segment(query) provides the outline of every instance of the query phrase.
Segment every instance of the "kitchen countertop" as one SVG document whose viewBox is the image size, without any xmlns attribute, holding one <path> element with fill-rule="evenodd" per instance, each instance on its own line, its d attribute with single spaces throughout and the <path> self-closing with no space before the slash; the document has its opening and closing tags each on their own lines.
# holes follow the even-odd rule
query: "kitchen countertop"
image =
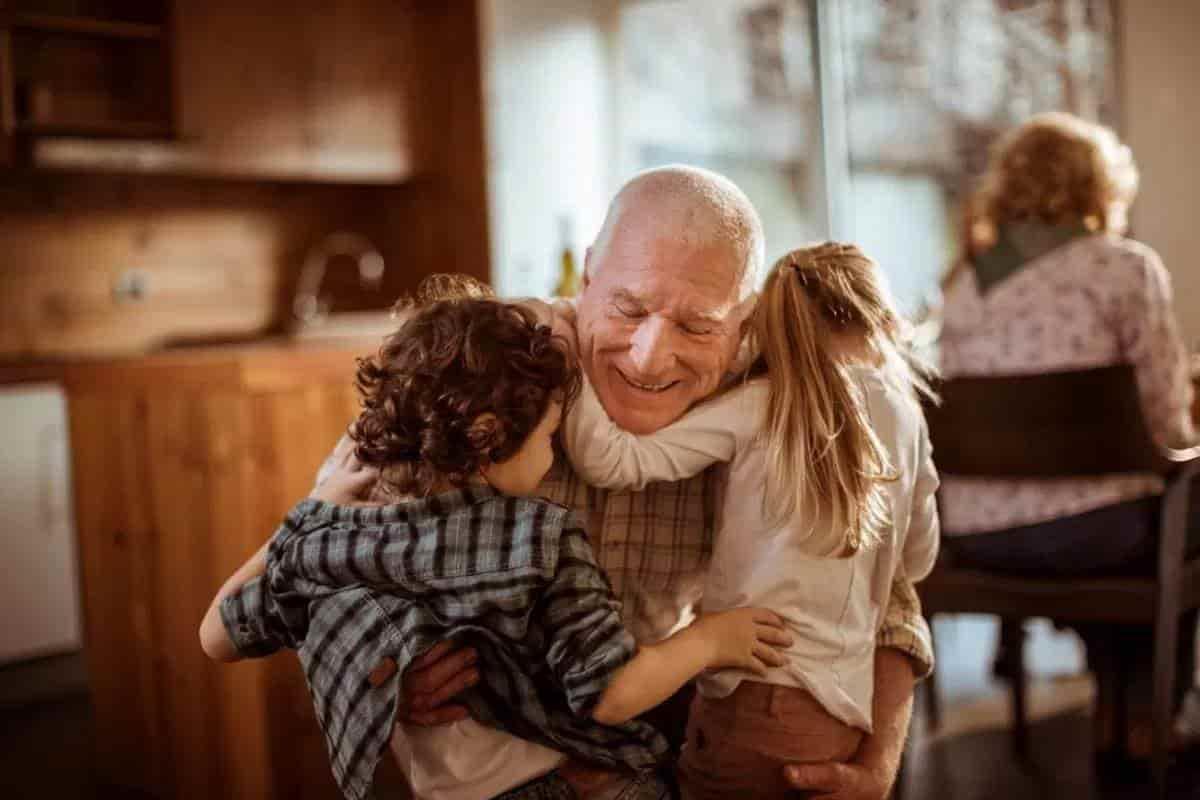
<svg viewBox="0 0 1200 800">
<path fill-rule="evenodd" d="M 368 355 L 378 349 L 378 339 L 342 339 L 298 341 L 281 336 L 236 343 L 185 346 L 140 353 L 98 356 L 0 361 L 0 386 L 48 382 L 61 384 L 73 391 L 106 390 L 161 385 L 172 388 L 218 388 L 222 386 L 259 389 L 286 388 L 302 381 L 309 383 L 343 378 L 348 381 L 353 378 L 356 357 Z"/>
</svg>

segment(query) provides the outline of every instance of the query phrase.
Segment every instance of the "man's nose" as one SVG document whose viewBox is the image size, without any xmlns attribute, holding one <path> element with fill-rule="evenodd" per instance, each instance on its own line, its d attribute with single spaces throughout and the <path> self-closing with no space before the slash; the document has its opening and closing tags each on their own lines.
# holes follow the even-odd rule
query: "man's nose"
<svg viewBox="0 0 1200 800">
<path fill-rule="evenodd" d="M 642 321 L 632 336 L 630 354 L 632 362 L 643 378 L 651 379 L 663 376 L 674 364 L 675 352 L 672 346 L 672 328 L 669 321 L 658 317 L 651 316 Z"/>
</svg>

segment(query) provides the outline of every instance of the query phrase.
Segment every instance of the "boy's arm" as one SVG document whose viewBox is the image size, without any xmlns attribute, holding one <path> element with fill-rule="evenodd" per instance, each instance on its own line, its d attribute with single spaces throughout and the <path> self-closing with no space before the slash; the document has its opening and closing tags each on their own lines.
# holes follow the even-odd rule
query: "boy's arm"
<svg viewBox="0 0 1200 800">
<path fill-rule="evenodd" d="M 620 605 L 595 561 L 582 527 L 570 522 L 560 536 L 558 569 L 540 604 L 541 624 L 549 634 L 547 661 L 566 694 L 568 704 L 574 713 L 608 724 L 622 723 L 662 702 L 703 669 L 718 666 L 737 666 L 759 672 L 782 661 L 772 648 L 790 643 L 790 638 L 781 629 L 782 621 L 771 612 L 759 609 L 739 609 L 706 617 L 662 643 L 639 648 L 620 620 Z"/>
<path fill-rule="evenodd" d="M 562 428 L 563 445 L 575 469 L 586 482 L 599 488 L 640 490 L 652 481 L 677 481 L 692 477 L 714 463 L 732 460 L 740 441 L 744 442 L 757 432 L 767 386 L 758 382 L 735 388 L 695 407 L 674 423 L 651 434 L 638 436 L 618 427 L 604 410 L 591 384 L 585 378 L 579 397 L 564 421 Z"/>
<path fill-rule="evenodd" d="M 244 657 L 239 653 L 232 640 L 221 617 L 220 607 L 224 599 L 242 589 L 244 585 L 265 572 L 266 556 L 271 540 L 267 541 L 241 566 L 228 578 L 218 591 L 204 616 L 200 629 L 200 639 L 203 650 L 213 661 L 230 662 L 239 660 Z"/>
<path fill-rule="evenodd" d="M 601 696 L 592 713 L 593 719 L 603 724 L 614 725 L 623 723 L 666 701 L 686 683 L 704 670 L 728 667 L 748 670 L 758 675 L 764 674 L 768 667 L 783 665 L 784 659 L 777 649 L 791 644 L 791 637 L 783 631 L 783 621 L 767 609 L 740 608 L 724 612 L 702 616 L 691 625 L 659 643 L 640 647 L 635 657 L 619 670 Z"/>
<path fill-rule="evenodd" d="M 275 617 L 275 606 L 260 578 L 266 571 L 267 554 L 272 542 L 295 534 L 303 518 L 304 513 L 294 508 L 281 526 L 219 589 L 201 623 L 200 636 L 202 649 L 212 659 L 225 662 L 236 661 L 248 655 L 265 655 L 282 645 L 270 631 L 281 630 L 282 623 Z M 336 504 L 350 504 L 377 480 L 377 470 L 362 467 L 353 457 L 352 450 L 340 444 L 329 460 L 330 467 L 328 474 L 318 481 L 310 498 Z M 232 625 L 238 625 L 240 641 L 235 642 L 231 635 Z"/>
</svg>

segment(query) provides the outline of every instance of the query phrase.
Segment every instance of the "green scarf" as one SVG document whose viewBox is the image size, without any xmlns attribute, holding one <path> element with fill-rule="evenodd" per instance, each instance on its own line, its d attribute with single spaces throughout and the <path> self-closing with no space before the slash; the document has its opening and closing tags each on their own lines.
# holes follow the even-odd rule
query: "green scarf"
<svg viewBox="0 0 1200 800">
<path fill-rule="evenodd" d="M 1023 221 L 1004 225 L 999 230 L 996 244 L 985 252 L 975 257 L 972 263 L 979 292 L 983 294 L 1037 258 L 1075 239 L 1092 233 L 1081 223 L 1074 223 L 1054 225 L 1037 221 Z"/>
</svg>

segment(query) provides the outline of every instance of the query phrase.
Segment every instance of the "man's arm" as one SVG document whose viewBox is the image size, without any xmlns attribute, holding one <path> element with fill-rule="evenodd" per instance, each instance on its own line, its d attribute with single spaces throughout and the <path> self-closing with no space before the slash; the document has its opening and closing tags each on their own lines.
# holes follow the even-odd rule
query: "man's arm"
<svg viewBox="0 0 1200 800">
<path fill-rule="evenodd" d="M 916 680 L 926 677 L 933 669 L 932 641 L 928 625 L 921 614 L 920 601 L 912 584 L 904 574 L 898 572 L 893 582 L 884 623 L 876 639 L 874 702 L 872 711 L 874 732 L 865 738 L 853 761 L 845 764 L 832 763 L 785 766 L 785 779 L 796 789 L 824 792 L 821 796 L 830 800 L 885 800 L 895 780 L 904 748 L 912 709 L 912 697 Z"/>
<path fill-rule="evenodd" d="M 912 710 L 912 698 L 915 681 L 913 663 L 909 657 L 894 648 L 877 649 L 875 660 L 875 687 L 873 707 L 874 732 L 865 737 L 854 760 L 848 763 L 829 763 L 785 766 L 785 777 L 790 785 L 796 789 L 817 792 L 823 800 L 885 800 L 889 795 L 900 765 Z"/>
</svg>

